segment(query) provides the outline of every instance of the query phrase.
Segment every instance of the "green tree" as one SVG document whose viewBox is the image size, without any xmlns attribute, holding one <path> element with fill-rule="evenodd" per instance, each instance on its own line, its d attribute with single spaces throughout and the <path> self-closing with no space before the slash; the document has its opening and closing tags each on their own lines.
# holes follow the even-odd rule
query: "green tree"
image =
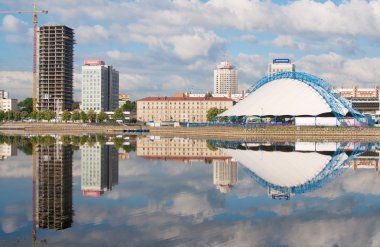
<svg viewBox="0 0 380 247">
<path fill-rule="evenodd" d="M 21 112 L 21 119 L 23 120 L 27 118 L 29 114 L 28 112 L 24 110 L 24 111 Z"/>
<path fill-rule="evenodd" d="M 78 102 L 74 102 L 72 108 L 73 106 L 73 110 L 79 109 L 80 107 L 80 103 Z"/>
<path fill-rule="evenodd" d="M 36 118 L 37 120 L 37 112 L 34 111 L 30 113 L 30 118 L 35 120 Z"/>
<path fill-rule="evenodd" d="M 93 122 L 95 122 L 96 118 L 96 113 L 91 109 L 87 111 L 87 116 L 88 120 L 92 123 Z"/>
<path fill-rule="evenodd" d="M 6 116 L 5 112 L 1 110 L 0 113 L 0 121 L 2 122 L 6 117 Z"/>
<path fill-rule="evenodd" d="M 116 108 L 112 117 L 114 121 L 115 120 L 124 120 L 125 118 L 123 112 L 124 111 L 120 108 Z"/>
<path fill-rule="evenodd" d="M 18 104 L 20 111 L 25 111 L 29 113 L 31 113 L 33 109 L 33 102 L 32 98 L 27 98 L 22 101 L 18 103 Z"/>
<path fill-rule="evenodd" d="M 97 138 L 97 142 L 98 140 L 99 144 L 104 145 L 107 141 L 107 137 L 103 135 L 98 135 Z"/>
<path fill-rule="evenodd" d="M 216 116 L 221 113 L 225 111 L 227 109 L 219 109 L 215 107 L 211 108 L 207 111 L 207 121 L 213 121 Z"/>
<path fill-rule="evenodd" d="M 12 116 L 13 120 L 18 121 L 21 119 L 21 115 L 20 112 L 14 111 L 16 112 L 12 112 Z"/>
<path fill-rule="evenodd" d="M 36 115 L 36 118 L 39 120 L 45 119 L 45 111 L 38 111 Z"/>
<path fill-rule="evenodd" d="M 51 120 L 56 117 L 56 115 L 54 111 L 50 110 L 47 110 L 46 109 L 44 118 L 50 122 L 50 120 Z"/>
<path fill-rule="evenodd" d="M 123 138 L 114 137 L 112 140 L 114 143 L 115 148 L 118 149 L 123 148 L 124 140 Z"/>
<path fill-rule="evenodd" d="M 61 116 L 62 121 L 65 121 L 67 124 L 67 121 L 71 119 L 71 112 L 67 110 L 64 110 Z"/>
<path fill-rule="evenodd" d="M 63 145 L 66 146 L 71 144 L 71 137 L 66 135 L 62 136 L 61 135 L 61 140 Z"/>
<path fill-rule="evenodd" d="M 122 106 L 122 110 L 125 111 L 136 111 L 136 101 L 128 101 L 130 100 L 126 101 L 124 105 Z"/>
<path fill-rule="evenodd" d="M 83 111 L 81 111 L 80 114 L 80 119 L 83 121 L 81 122 L 86 122 L 88 118 L 86 113 Z"/>
<path fill-rule="evenodd" d="M 75 122 L 75 121 L 79 121 L 81 119 L 80 116 L 80 112 L 78 111 L 74 111 L 71 116 L 71 120 Z"/>
<path fill-rule="evenodd" d="M 104 113 L 106 112 L 102 111 L 98 114 L 98 122 L 102 122 L 101 123 L 108 119 L 108 116 Z"/>
<path fill-rule="evenodd" d="M 212 97 L 212 93 L 211 92 L 207 92 L 205 95 L 206 98 Z"/>
</svg>

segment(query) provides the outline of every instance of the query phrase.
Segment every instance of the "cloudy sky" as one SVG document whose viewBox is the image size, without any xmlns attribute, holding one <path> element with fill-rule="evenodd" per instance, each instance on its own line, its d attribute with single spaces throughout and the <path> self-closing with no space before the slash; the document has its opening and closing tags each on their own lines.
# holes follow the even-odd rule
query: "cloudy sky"
<svg viewBox="0 0 380 247">
<path fill-rule="evenodd" d="M 277 0 L 159 0 L 64 0 L 39 0 L 38 9 L 48 9 L 49 15 L 39 15 L 39 25 L 50 24 L 64 24 L 75 29 L 76 44 L 75 49 L 75 99 L 80 101 L 80 71 L 84 59 L 102 59 L 120 71 L 120 92 L 129 93 L 133 99 L 153 95 L 169 95 L 183 91 L 205 92 L 213 89 L 213 70 L 219 61 L 226 59 L 231 60 L 236 66 L 239 72 L 239 89 L 244 90 L 266 74 L 267 64 L 274 58 L 291 58 L 296 64 L 296 69 L 319 76 L 336 86 L 351 86 L 355 84 L 368 87 L 379 84 L 380 72 L 376 67 L 380 62 L 380 0 L 368 1 L 361 0 L 343 1 L 301 0 L 297 1 Z M 31 95 L 32 47 L 32 15 L 2 14 L 0 18 L 0 85 L 14 96 L 21 99 Z M 31 0 L 5 0 L 0 2 L 0 10 L 27 10 L 32 8 Z"/>
</svg>

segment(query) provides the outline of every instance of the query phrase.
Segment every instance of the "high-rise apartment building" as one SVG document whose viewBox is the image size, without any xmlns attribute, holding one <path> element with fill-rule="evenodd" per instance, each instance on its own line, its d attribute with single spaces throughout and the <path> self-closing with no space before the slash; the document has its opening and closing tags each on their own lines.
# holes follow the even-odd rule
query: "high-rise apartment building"
<svg viewBox="0 0 380 247">
<path fill-rule="evenodd" d="M 215 187 L 218 189 L 223 193 L 227 193 L 231 191 L 232 186 L 236 184 L 237 183 L 238 175 L 237 162 L 229 158 L 230 159 L 220 160 L 213 160 L 213 184 L 217 186 Z"/>
<path fill-rule="evenodd" d="M 232 64 L 228 61 L 224 61 L 217 65 L 217 69 L 214 70 L 214 93 L 219 94 L 237 94 L 238 92 L 238 78 L 237 71 Z"/>
<path fill-rule="evenodd" d="M 112 190 L 113 186 L 118 184 L 118 150 L 113 146 L 97 144 L 91 146 L 87 144 L 82 146 L 81 147 L 81 187 L 84 196 L 95 197 L 102 195 L 106 191 Z"/>
<path fill-rule="evenodd" d="M 295 64 L 290 61 L 292 60 L 288 59 L 273 59 L 272 64 L 271 62 L 268 66 L 268 75 L 270 75 L 281 72 L 295 72 Z"/>
<path fill-rule="evenodd" d="M 114 111 L 119 105 L 119 72 L 111 66 L 105 65 L 104 61 L 98 60 L 85 60 L 84 65 L 82 68 L 82 103 L 81 110 L 87 111 L 91 109 L 97 112 L 104 111 Z"/>
<path fill-rule="evenodd" d="M 64 110 L 71 110 L 73 103 L 73 63 L 74 35 L 73 29 L 63 25 L 46 25 L 39 28 L 39 59 L 38 74 L 37 97 L 37 110 L 52 110 L 56 112 L 60 112 Z"/>
</svg>

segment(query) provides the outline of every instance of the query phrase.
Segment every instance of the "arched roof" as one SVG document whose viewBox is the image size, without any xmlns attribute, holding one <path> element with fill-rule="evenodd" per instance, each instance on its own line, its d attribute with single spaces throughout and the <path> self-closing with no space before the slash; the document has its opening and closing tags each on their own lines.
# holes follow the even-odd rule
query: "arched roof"
<svg viewBox="0 0 380 247">
<path fill-rule="evenodd" d="M 318 176 L 324 169 L 332 159 L 331 155 L 326 155 L 315 152 L 300 152 L 258 151 L 247 150 L 225 149 L 220 149 L 226 154 L 232 157 L 245 167 L 269 184 L 282 187 L 288 187 L 288 188 L 301 186 L 309 182 Z M 345 161 L 348 157 L 345 153 L 341 153 L 339 159 L 341 162 Z"/>
<path fill-rule="evenodd" d="M 228 110 L 218 116 L 282 116 L 286 115 L 295 116 L 317 116 L 326 113 L 334 112 L 334 110 L 321 93 L 316 90 L 315 88 L 300 80 L 288 78 L 282 78 L 273 80 L 259 87 L 243 100 Z M 345 116 L 349 110 L 344 105 L 338 101 L 333 102 L 340 106 L 334 109 L 338 109 L 341 112 L 335 112 L 341 115 Z M 319 87 L 320 91 L 325 89 Z"/>
</svg>

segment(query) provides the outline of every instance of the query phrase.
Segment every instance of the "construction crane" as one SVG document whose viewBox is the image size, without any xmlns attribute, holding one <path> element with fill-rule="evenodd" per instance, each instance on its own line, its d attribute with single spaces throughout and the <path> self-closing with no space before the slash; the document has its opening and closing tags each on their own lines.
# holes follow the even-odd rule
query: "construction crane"
<svg viewBox="0 0 380 247">
<path fill-rule="evenodd" d="M 14 13 L 23 14 L 33 14 L 33 80 L 32 91 L 33 111 L 36 111 L 37 100 L 36 96 L 37 90 L 36 91 L 37 78 L 37 74 L 36 76 L 37 70 L 37 19 L 37 14 L 39 13 L 46 14 L 49 12 L 46 10 L 37 10 L 36 5 L 36 1 L 34 1 L 33 8 L 33 10 L 13 10 L 1 11 L 0 9 L 0 14 L 5 14 L 9 13 L 10 14 Z"/>
</svg>

